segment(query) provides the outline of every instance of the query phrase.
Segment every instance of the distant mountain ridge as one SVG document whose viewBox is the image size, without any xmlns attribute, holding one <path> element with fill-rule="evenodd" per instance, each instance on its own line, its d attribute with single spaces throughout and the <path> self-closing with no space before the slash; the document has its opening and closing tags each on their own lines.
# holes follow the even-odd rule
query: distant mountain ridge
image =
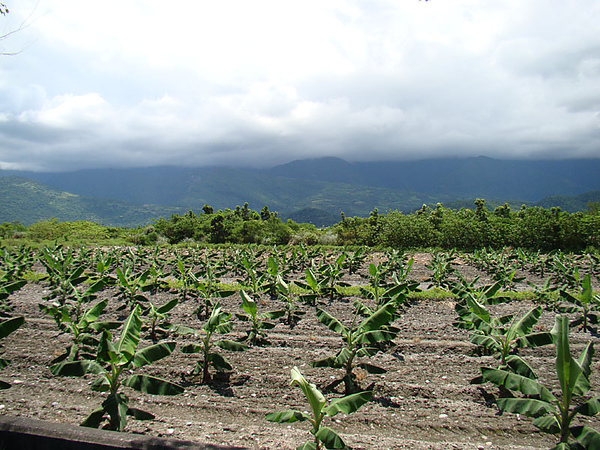
<svg viewBox="0 0 600 450">
<path fill-rule="evenodd" d="M 232 208 L 247 201 L 251 208 L 258 210 L 266 205 L 285 219 L 292 218 L 326 226 L 334 223 L 342 211 L 348 216 L 367 216 L 374 207 L 383 212 L 391 210 L 412 211 L 424 204 L 470 204 L 474 198 L 485 198 L 491 204 L 501 204 L 512 199 L 511 204 L 532 204 L 550 196 L 549 202 L 571 202 L 571 207 L 581 208 L 581 201 L 573 203 L 569 198 L 591 191 L 600 191 L 600 160 L 534 161 L 504 161 L 481 157 L 477 158 L 425 160 L 421 161 L 352 163 L 336 158 L 326 158 L 297 161 L 263 170 L 248 170 L 225 168 L 192 168 L 160 167 L 129 169 L 99 169 L 60 173 L 47 173 L 0 171 L 0 198 L 4 201 L 0 211 L 0 222 L 18 220 L 26 224 L 43 218 L 56 217 L 61 220 L 92 220 L 107 224 L 130 226 L 150 223 L 152 219 L 191 209 L 198 212 L 205 203 L 217 209 Z"/>
<path fill-rule="evenodd" d="M 295 161 L 265 170 L 269 174 L 291 178 L 319 181 L 340 182 L 436 195 L 443 194 L 453 197 L 470 197 L 509 198 L 535 202 L 552 195 L 565 195 L 572 196 L 595 190 L 600 190 L 600 159 L 534 161 L 498 160 L 481 156 L 474 158 L 454 158 L 396 162 L 392 161 L 350 163 L 338 158 L 327 158 Z"/>
</svg>

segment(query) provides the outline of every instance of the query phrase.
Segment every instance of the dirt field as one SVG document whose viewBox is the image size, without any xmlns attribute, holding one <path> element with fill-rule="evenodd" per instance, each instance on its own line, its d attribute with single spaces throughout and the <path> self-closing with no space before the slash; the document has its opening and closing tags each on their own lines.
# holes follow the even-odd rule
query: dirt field
<svg viewBox="0 0 600 450">
<path fill-rule="evenodd" d="M 327 424 L 340 432 L 350 447 L 364 449 L 545 449 L 556 443 L 554 437 L 539 433 L 528 418 L 510 414 L 499 415 L 497 407 L 490 402 L 498 390 L 491 385 L 472 385 L 468 382 L 479 373 L 479 366 L 493 363 L 492 357 L 481 357 L 468 339 L 468 332 L 455 329 L 452 324 L 456 316 L 452 299 L 413 302 L 394 324 L 402 330 L 388 350 L 375 356 L 371 362 L 387 369 L 385 375 L 368 375 L 361 381 L 362 387 L 374 389 L 373 399 L 357 412 L 349 416 L 339 415 Z M 306 314 L 293 330 L 281 322 L 269 334 L 271 346 L 253 347 L 242 353 L 226 353 L 234 369 L 210 386 L 199 385 L 199 379 L 190 375 L 199 356 L 184 354 L 178 349 L 169 357 L 147 368 L 147 373 L 183 384 L 186 388 L 185 394 L 174 397 L 153 397 L 123 387 L 133 406 L 148 410 L 157 416 L 153 421 L 129 421 L 127 431 L 218 444 L 235 445 L 258 449 L 292 449 L 311 438 L 308 423 L 280 424 L 265 421 L 265 413 L 291 408 L 309 410 L 300 389 L 290 386 L 290 369 L 296 365 L 307 379 L 322 388 L 341 375 L 333 369 L 311 367 L 312 361 L 337 352 L 341 339 L 318 321 L 313 307 L 301 305 Z M 13 295 L 14 315 L 25 315 L 26 324 L 3 340 L 4 356 L 12 364 L 0 372 L 0 378 L 13 384 L 11 388 L 0 392 L 0 414 L 77 424 L 102 402 L 103 395 L 89 389 L 93 377 L 79 378 L 53 377 L 48 368 L 51 360 L 64 350 L 69 338 L 57 330 L 55 321 L 39 312 L 38 305 L 48 290 L 44 282 L 28 285 Z M 555 387 L 553 349 L 549 347 L 522 352 L 546 384 Z M 171 322 L 200 329 L 202 323 L 192 313 L 197 303 L 188 300 L 174 309 Z M 325 302 L 319 305 L 336 317 L 348 320 L 352 318 L 352 297 L 331 303 Z M 590 339 L 599 340 L 588 333 L 571 330 L 572 349 L 577 355 Z M 424 265 L 429 255 L 419 254 L 410 277 L 420 282 L 429 275 Z M 505 313 L 526 311 L 532 307 L 532 302 L 514 302 L 496 307 Z M 239 312 L 240 296 L 236 294 L 221 301 L 227 311 Z M 549 331 L 554 321 L 553 313 L 545 311 L 536 329 Z M 463 263 L 457 267 L 469 280 L 480 274 L 486 283 L 486 275 Z M 264 297 L 259 311 L 279 309 L 282 303 Z M 175 293 L 161 293 L 153 302 L 160 304 L 173 297 Z M 236 322 L 232 338 L 242 336 L 245 324 Z M 593 363 L 592 385 L 597 387 L 599 363 Z M 173 337 L 180 344 L 192 342 L 191 338 Z M 115 310 L 115 301 L 109 314 L 112 318 L 122 317 Z M 367 284 L 358 276 L 346 281 Z M 116 296 L 116 290 L 111 289 L 101 295 Z M 328 398 L 340 397 L 340 392 L 330 392 Z M 600 423 L 595 418 L 591 424 L 598 428 Z"/>
</svg>

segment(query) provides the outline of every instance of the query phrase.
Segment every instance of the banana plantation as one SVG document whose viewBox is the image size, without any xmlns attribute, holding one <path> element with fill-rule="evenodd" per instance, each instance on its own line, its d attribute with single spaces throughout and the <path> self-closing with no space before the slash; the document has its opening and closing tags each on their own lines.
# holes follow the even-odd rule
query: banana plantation
<svg viewBox="0 0 600 450">
<path fill-rule="evenodd" d="M 303 245 L 75 246 L 58 243 L 39 247 L 9 246 L 0 247 L 0 414 L 207 443 L 262 449 L 448 449 L 600 449 L 600 382 L 595 348 L 600 320 L 600 257 L 595 251 L 539 251 L 519 247 L 481 246 L 470 252 L 449 249 L 425 252 L 403 251 L 400 246 L 373 249 L 366 246 L 326 247 Z M 346 233 L 353 233 L 351 219 L 344 219 Z M 386 226 L 376 216 L 367 226 Z"/>
</svg>

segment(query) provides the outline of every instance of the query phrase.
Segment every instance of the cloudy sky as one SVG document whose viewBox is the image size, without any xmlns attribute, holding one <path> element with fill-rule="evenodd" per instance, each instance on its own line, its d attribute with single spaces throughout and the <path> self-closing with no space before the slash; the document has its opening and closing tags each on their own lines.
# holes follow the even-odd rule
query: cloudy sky
<svg viewBox="0 0 600 450">
<path fill-rule="evenodd" d="M 0 169 L 67 170 L 83 168 L 170 165 L 208 166 L 217 165 L 264 167 L 303 158 L 335 155 L 353 161 L 404 159 L 461 155 L 506 158 L 600 158 L 600 2 L 589 0 L 430 0 L 224 0 L 218 1 L 192 0 L 139 0 L 90 2 L 78 0 L 2 0 L 11 12 L 0 20 L 0 34 L 7 34 L 25 24 L 24 29 L 0 40 L 0 51 L 18 54 L 0 56 Z"/>
</svg>

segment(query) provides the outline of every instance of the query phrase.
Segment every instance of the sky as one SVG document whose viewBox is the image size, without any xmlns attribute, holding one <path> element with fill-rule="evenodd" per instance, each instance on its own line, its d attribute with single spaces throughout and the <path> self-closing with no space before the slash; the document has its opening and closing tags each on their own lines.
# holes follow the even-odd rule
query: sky
<svg viewBox="0 0 600 450">
<path fill-rule="evenodd" d="M 481 155 L 504 159 L 600 158 L 600 2 L 591 0 L 302 0 L 176 0 L 172 1 L 140 0 L 90 2 L 78 0 L 3 0 L 11 12 L 0 19 L 0 50 L 0 169 L 47 171 L 175 165 L 192 166 L 268 167 L 298 159 L 333 156 L 352 161 L 381 161 Z"/>
</svg>

